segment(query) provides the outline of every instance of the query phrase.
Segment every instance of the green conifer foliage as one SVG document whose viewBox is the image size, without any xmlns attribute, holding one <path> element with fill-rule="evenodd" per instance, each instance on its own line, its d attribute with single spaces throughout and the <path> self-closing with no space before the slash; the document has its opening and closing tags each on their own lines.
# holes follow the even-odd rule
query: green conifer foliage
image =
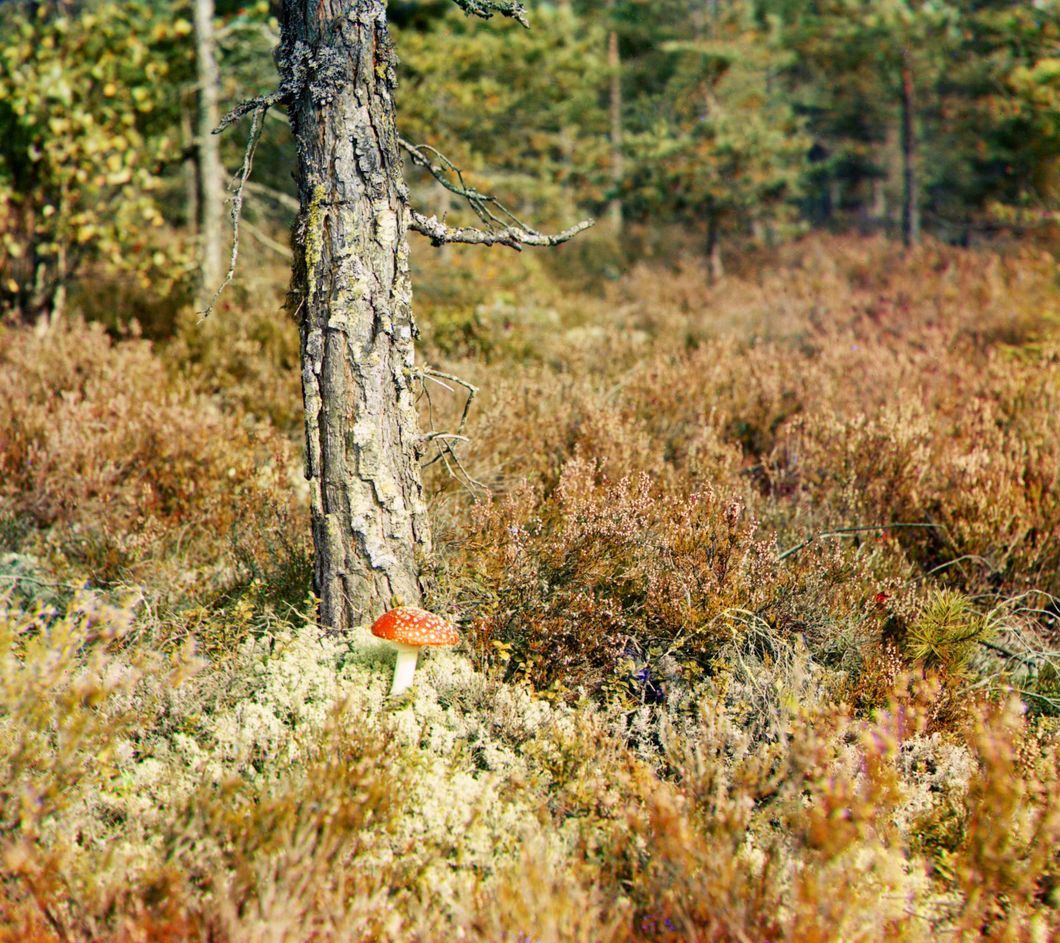
<svg viewBox="0 0 1060 943">
<path fill-rule="evenodd" d="M 916 179 L 915 209 L 923 214 L 925 228 L 947 239 L 966 241 L 974 231 L 993 232 L 999 222 L 1027 225 L 1047 219 L 1056 202 L 1056 121 L 1060 71 L 1055 65 L 1060 31 L 1060 7 L 1055 0 L 1028 3 L 1015 0 L 828 0 L 810 5 L 782 0 L 759 0 L 759 13 L 782 24 L 784 48 L 794 54 L 786 69 L 785 84 L 793 106 L 806 118 L 814 139 L 814 163 L 804 207 L 813 223 L 856 223 L 898 231 L 903 192 L 901 138 L 904 81 L 911 83 L 912 170 Z"/>
<path fill-rule="evenodd" d="M 790 219 L 810 143 L 780 83 L 778 74 L 789 56 L 778 44 L 779 34 L 756 21 L 753 3 L 735 2 L 714 13 L 696 16 L 696 4 L 688 4 L 672 33 L 686 37 L 661 40 L 655 53 L 666 58 L 667 79 L 651 96 L 649 108 L 638 108 L 641 125 L 632 136 L 633 190 L 642 216 L 670 216 L 705 227 L 710 249 L 714 249 L 721 230 L 747 229 L 751 223 L 775 224 Z"/>
<path fill-rule="evenodd" d="M 482 187 L 497 193 L 515 206 L 520 204 L 539 221 L 568 217 L 571 200 L 590 207 L 603 202 L 607 185 L 607 110 L 602 98 L 606 85 L 606 34 L 599 24 L 568 9 L 542 7 L 534 12 L 533 29 L 527 30 L 514 23 L 495 22 L 487 26 L 455 10 L 436 20 L 428 30 L 403 29 L 397 39 L 402 68 L 398 97 L 402 133 L 410 140 L 438 148 Z"/>
</svg>

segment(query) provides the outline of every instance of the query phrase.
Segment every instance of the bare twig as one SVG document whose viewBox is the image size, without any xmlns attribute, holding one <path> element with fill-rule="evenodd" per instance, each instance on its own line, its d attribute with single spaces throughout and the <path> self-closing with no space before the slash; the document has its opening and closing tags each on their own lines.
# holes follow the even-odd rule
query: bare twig
<svg viewBox="0 0 1060 943">
<path fill-rule="evenodd" d="M 457 429 L 457 434 L 462 433 L 466 425 L 472 401 L 479 391 L 478 387 L 455 375 L 427 367 L 421 371 L 422 376 L 436 380 L 445 379 L 464 387 L 468 393 Z"/>
<path fill-rule="evenodd" d="M 899 528 L 911 528 L 942 529 L 942 525 L 924 522 L 916 522 L 910 523 L 896 522 L 885 524 L 856 526 L 840 528 L 812 535 L 802 542 L 781 553 L 778 557 L 778 561 L 782 561 L 800 551 L 819 539 L 848 536 L 862 532 L 883 531 Z"/>
<path fill-rule="evenodd" d="M 440 462 L 444 464 L 449 475 L 462 484 L 474 495 L 488 491 L 487 486 L 470 475 L 455 450 L 454 444 L 458 442 L 469 443 L 468 437 L 462 434 L 467 422 L 471 404 L 479 389 L 475 385 L 455 375 L 425 366 L 415 374 L 421 381 L 423 394 L 427 400 L 428 418 L 432 428 L 434 424 L 433 402 L 426 381 L 435 383 L 450 392 L 456 392 L 444 380 L 465 388 L 468 392 L 456 432 L 428 432 L 423 437 L 424 442 L 438 443 L 439 451 L 421 466 L 422 470 Z"/>
<path fill-rule="evenodd" d="M 437 149 L 429 145 L 416 145 L 399 136 L 398 143 L 416 165 L 426 170 L 449 191 L 463 198 L 487 228 L 483 230 L 468 228 L 456 229 L 450 228 L 436 218 L 413 212 L 410 228 L 430 238 L 434 244 L 463 243 L 483 245 L 503 245 L 516 249 L 522 246 L 554 246 L 566 241 L 593 224 L 592 220 L 586 220 L 555 236 L 548 236 L 540 233 L 525 223 L 492 195 L 483 193 L 467 184 L 459 167 Z"/>
<path fill-rule="evenodd" d="M 1033 699 L 1042 703 L 1054 709 L 1060 710 L 1060 698 L 1052 697 L 1035 692 L 1019 688 L 1014 688 L 1015 691 L 1024 697 Z"/>
<path fill-rule="evenodd" d="M 287 92 L 281 87 L 268 94 L 243 101 L 224 116 L 217 127 L 213 129 L 212 134 L 220 134 L 232 124 L 251 112 L 264 112 L 273 106 L 284 101 Z"/>
<path fill-rule="evenodd" d="M 1002 646 L 984 639 L 979 639 L 978 644 L 1007 658 L 1035 668 L 1038 662 L 1011 651 Z"/>
<path fill-rule="evenodd" d="M 246 231 L 263 245 L 276 253 L 282 257 L 289 260 L 294 257 L 291 249 L 269 236 L 263 231 L 244 218 L 241 224 Z"/>
<path fill-rule="evenodd" d="M 488 493 L 489 489 L 485 484 L 471 476 L 464 466 L 447 437 L 441 439 L 442 448 L 435 457 L 421 466 L 424 470 L 440 460 L 444 464 L 450 476 L 463 484 L 471 494 L 477 497 L 479 493 Z M 460 475 L 456 473 L 450 463 L 450 459 L 459 471 Z"/>
<path fill-rule="evenodd" d="M 430 374 L 424 373 L 420 375 L 422 379 L 428 379 L 440 386 L 448 392 L 455 392 L 453 388 L 436 377 Z M 426 393 L 427 388 L 423 387 Z M 428 400 L 429 398 L 429 392 L 428 395 Z"/>
<path fill-rule="evenodd" d="M 221 284 L 216 290 L 205 310 L 201 314 L 201 319 L 205 319 L 211 313 L 221 294 L 234 277 L 238 257 L 239 241 L 239 229 L 242 210 L 244 189 L 252 169 L 254 154 L 261 136 L 264 115 L 270 106 L 266 104 L 253 111 L 253 118 L 238 182 L 232 193 L 231 206 L 232 236 L 232 247 L 229 268 Z"/>
<path fill-rule="evenodd" d="M 917 579 L 924 579 L 944 569 L 961 563 L 965 561 L 973 561 L 981 564 L 988 568 L 992 567 L 990 561 L 983 557 L 973 554 L 966 554 L 938 565 L 920 575 Z"/>
<path fill-rule="evenodd" d="M 409 155 L 415 165 L 427 170 L 443 187 L 466 200 L 471 207 L 484 223 L 504 227 L 513 224 L 524 229 L 530 230 L 494 196 L 482 193 L 467 184 L 460 168 L 435 147 L 424 144 L 416 145 L 399 136 L 398 143 Z"/>
<path fill-rule="evenodd" d="M 300 204 L 297 198 L 254 181 L 247 181 L 246 188 L 249 193 L 266 198 L 287 209 L 293 210 L 296 213 L 300 211 Z"/>
</svg>

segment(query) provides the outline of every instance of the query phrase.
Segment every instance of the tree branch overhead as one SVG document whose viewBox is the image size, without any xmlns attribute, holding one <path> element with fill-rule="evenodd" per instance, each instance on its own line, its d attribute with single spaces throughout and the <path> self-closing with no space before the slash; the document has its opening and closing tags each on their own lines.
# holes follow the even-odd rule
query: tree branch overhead
<svg viewBox="0 0 1060 943">
<path fill-rule="evenodd" d="M 489 246 L 502 245 L 520 251 L 524 246 L 535 247 L 548 247 L 560 245 L 593 225 L 593 220 L 585 220 L 557 234 L 548 235 L 514 226 L 508 226 L 496 229 L 479 229 L 468 227 L 448 227 L 434 216 L 429 217 L 412 210 L 409 228 L 431 239 L 433 245 L 438 246 L 457 243 Z"/>
<path fill-rule="evenodd" d="M 459 168 L 441 152 L 429 145 L 416 145 L 399 136 L 398 144 L 407 153 L 414 164 L 426 170 L 449 191 L 463 198 L 485 225 L 485 229 L 464 227 L 450 228 L 434 216 L 429 217 L 411 210 L 409 228 L 430 238 L 435 246 L 458 243 L 490 246 L 503 245 L 520 251 L 523 246 L 544 247 L 560 245 L 594 224 L 593 219 L 585 220 L 556 235 L 545 235 L 528 226 L 491 194 L 482 193 L 467 185 Z"/>
<path fill-rule="evenodd" d="M 519 0 L 453 0 L 467 15 L 488 19 L 497 14 L 516 20 L 525 28 L 529 28 L 529 22 L 527 18 L 525 8 Z"/>
</svg>

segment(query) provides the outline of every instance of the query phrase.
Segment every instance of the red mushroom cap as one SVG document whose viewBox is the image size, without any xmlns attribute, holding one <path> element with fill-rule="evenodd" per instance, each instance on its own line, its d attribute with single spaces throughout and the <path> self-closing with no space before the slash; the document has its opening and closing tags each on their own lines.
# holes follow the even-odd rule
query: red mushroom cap
<svg viewBox="0 0 1060 943">
<path fill-rule="evenodd" d="M 450 646 L 458 644 L 460 637 L 456 630 L 450 623 L 438 616 L 425 610 L 413 607 L 401 607 L 386 612 L 373 623 L 371 631 L 374 636 L 390 641 L 413 646 Z"/>
</svg>

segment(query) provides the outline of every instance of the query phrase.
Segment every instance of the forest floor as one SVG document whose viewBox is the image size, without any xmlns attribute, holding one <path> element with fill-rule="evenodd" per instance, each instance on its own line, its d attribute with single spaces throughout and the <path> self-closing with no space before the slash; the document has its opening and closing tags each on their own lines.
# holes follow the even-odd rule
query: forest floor
<svg viewBox="0 0 1060 943">
<path fill-rule="evenodd" d="M 970 251 L 929 244 L 908 254 L 882 239 L 820 236 L 744 259 L 715 286 L 696 257 L 645 259 L 618 276 L 616 261 L 570 244 L 549 260 L 452 250 L 418 268 L 422 359 L 477 386 L 462 442 L 426 469 L 435 533 L 428 605 L 459 623 L 464 643 L 424 659 L 411 694 L 395 704 L 386 699 L 393 657 L 366 633 L 331 639 L 314 626 L 307 510 L 301 478 L 297 332 L 280 310 L 284 273 L 263 266 L 204 324 L 190 311 L 169 324 L 132 310 L 92 323 L 71 318 L 46 333 L 0 325 L 0 941 L 449 941 L 542 943 L 1049 940 L 1060 930 L 1060 300 L 1055 259 L 1035 246 Z M 427 380 L 420 400 L 426 429 L 455 431 L 467 390 Z"/>
</svg>

